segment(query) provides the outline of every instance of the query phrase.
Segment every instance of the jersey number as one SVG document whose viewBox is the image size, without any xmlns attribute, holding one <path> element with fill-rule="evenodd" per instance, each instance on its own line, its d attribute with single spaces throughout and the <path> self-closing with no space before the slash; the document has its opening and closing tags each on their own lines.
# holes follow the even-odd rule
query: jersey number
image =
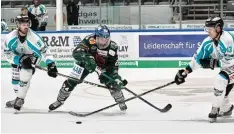
<svg viewBox="0 0 234 134">
<path fill-rule="evenodd" d="M 80 66 L 75 63 L 74 64 L 74 65 L 72 69 L 72 73 L 71 71 L 70 76 L 75 78 L 80 79 L 82 76 L 84 69 L 84 68 Z"/>
</svg>

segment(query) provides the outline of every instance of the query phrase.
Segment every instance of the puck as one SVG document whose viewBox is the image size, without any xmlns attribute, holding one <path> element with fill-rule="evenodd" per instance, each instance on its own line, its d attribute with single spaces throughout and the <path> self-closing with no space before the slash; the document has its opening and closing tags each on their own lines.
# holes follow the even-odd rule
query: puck
<svg viewBox="0 0 234 134">
<path fill-rule="evenodd" d="M 77 121 L 76 124 L 82 124 L 82 122 L 81 121 Z"/>
</svg>

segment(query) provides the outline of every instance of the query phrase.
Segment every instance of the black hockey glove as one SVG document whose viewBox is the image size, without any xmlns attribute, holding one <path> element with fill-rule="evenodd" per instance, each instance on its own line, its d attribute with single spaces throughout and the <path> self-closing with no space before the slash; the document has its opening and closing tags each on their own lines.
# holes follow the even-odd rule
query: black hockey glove
<svg viewBox="0 0 234 134">
<path fill-rule="evenodd" d="M 51 77 L 55 77 L 53 78 L 57 77 L 57 73 L 58 71 L 56 66 L 54 62 L 50 63 L 47 65 L 48 72 L 48 75 Z"/>
<path fill-rule="evenodd" d="M 179 70 L 176 75 L 175 78 L 175 80 L 174 80 L 177 85 L 179 85 L 185 82 L 185 78 L 187 77 L 187 74 L 183 72 L 186 70 L 183 69 L 181 70 Z"/>
<path fill-rule="evenodd" d="M 219 61 L 216 59 L 210 58 L 212 59 L 200 59 L 200 63 L 203 68 L 211 68 L 212 70 L 216 67 L 217 67 L 221 66 L 219 65 Z"/>
<path fill-rule="evenodd" d="M 29 69 L 33 68 L 32 65 L 32 58 L 31 60 L 32 55 L 28 55 L 24 54 L 19 58 L 19 61 L 20 67 L 27 69 Z"/>
</svg>

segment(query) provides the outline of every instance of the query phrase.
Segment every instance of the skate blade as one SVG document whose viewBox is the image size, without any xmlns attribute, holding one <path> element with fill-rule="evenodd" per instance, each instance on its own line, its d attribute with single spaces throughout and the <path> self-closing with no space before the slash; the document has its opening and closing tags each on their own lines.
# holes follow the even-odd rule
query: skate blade
<svg viewBox="0 0 234 134">
<path fill-rule="evenodd" d="M 126 114 L 127 110 L 121 110 L 121 112 L 122 114 Z"/>
<path fill-rule="evenodd" d="M 14 107 L 15 106 L 11 107 L 5 106 L 5 108 L 9 109 Z"/>
<path fill-rule="evenodd" d="M 13 109 L 15 110 L 14 113 L 15 114 L 19 114 L 20 110 Z"/>
<path fill-rule="evenodd" d="M 210 123 L 214 123 L 218 120 L 215 118 L 210 118 L 209 121 Z"/>
</svg>

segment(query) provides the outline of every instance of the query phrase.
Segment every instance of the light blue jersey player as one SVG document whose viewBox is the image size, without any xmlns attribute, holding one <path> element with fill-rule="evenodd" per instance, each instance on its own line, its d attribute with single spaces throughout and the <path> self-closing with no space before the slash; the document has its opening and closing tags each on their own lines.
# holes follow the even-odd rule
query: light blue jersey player
<svg viewBox="0 0 234 134">
<path fill-rule="evenodd" d="M 1 22 L 1 32 L 7 32 L 8 30 L 8 26 L 6 22 L 2 21 Z"/>
<path fill-rule="evenodd" d="M 32 13 L 34 15 L 35 15 L 39 22 L 39 30 L 41 31 L 45 31 L 46 29 L 47 24 L 48 20 L 48 13 L 45 6 L 46 5 L 40 4 L 40 0 L 33 0 L 33 5 L 31 5 L 28 9 L 28 11 Z"/>
<path fill-rule="evenodd" d="M 44 43 L 42 39 L 42 38 L 29 28 L 30 24 L 30 22 L 28 16 L 25 16 L 21 15 L 16 17 L 16 19 L 17 29 L 12 31 L 6 36 L 4 46 L 4 54 L 7 61 L 12 64 L 12 84 L 14 85 L 14 89 L 17 96 L 15 100 L 10 101 L 6 103 L 6 107 L 14 107 L 14 109 L 19 110 L 20 110 L 24 103 L 24 100 L 26 96 L 28 89 L 29 89 L 30 81 L 35 71 L 35 65 L 39 64 L 42 59 L 46 64 L 48 69 L 48 75 L 52 77 L 56 77 L 57 75 L 57 69 L 55 63 L 52 58 L 47 47 Z"/>
<path fill-rule="evenodd" d="M 215 122 L 218 116 L 229 116 L 232 114 L 233 106 L 230 101 L 228 96 L 234 85 L 234 35 L 231 33 L 223 30 L 224 22 L 220 17 L 211 17 L 205 21 L 205 31 L 210 35 L 206 38 L 205 38 L 202 44 L 194 55 L 190 63 L 185 69 L 179 70 L 175 77 L 175 81 L 178 85 L 184 82 L 187 75 L 196 69 L 201 67 L 204 68 L 211 68 L 212 70 L 216 67 L 220 67 L 221 70 L 215 79 L 214 90 L 214 94 L 212 102 L 212 110 L 208 116 L 211 122 Z"/>
</svg>

